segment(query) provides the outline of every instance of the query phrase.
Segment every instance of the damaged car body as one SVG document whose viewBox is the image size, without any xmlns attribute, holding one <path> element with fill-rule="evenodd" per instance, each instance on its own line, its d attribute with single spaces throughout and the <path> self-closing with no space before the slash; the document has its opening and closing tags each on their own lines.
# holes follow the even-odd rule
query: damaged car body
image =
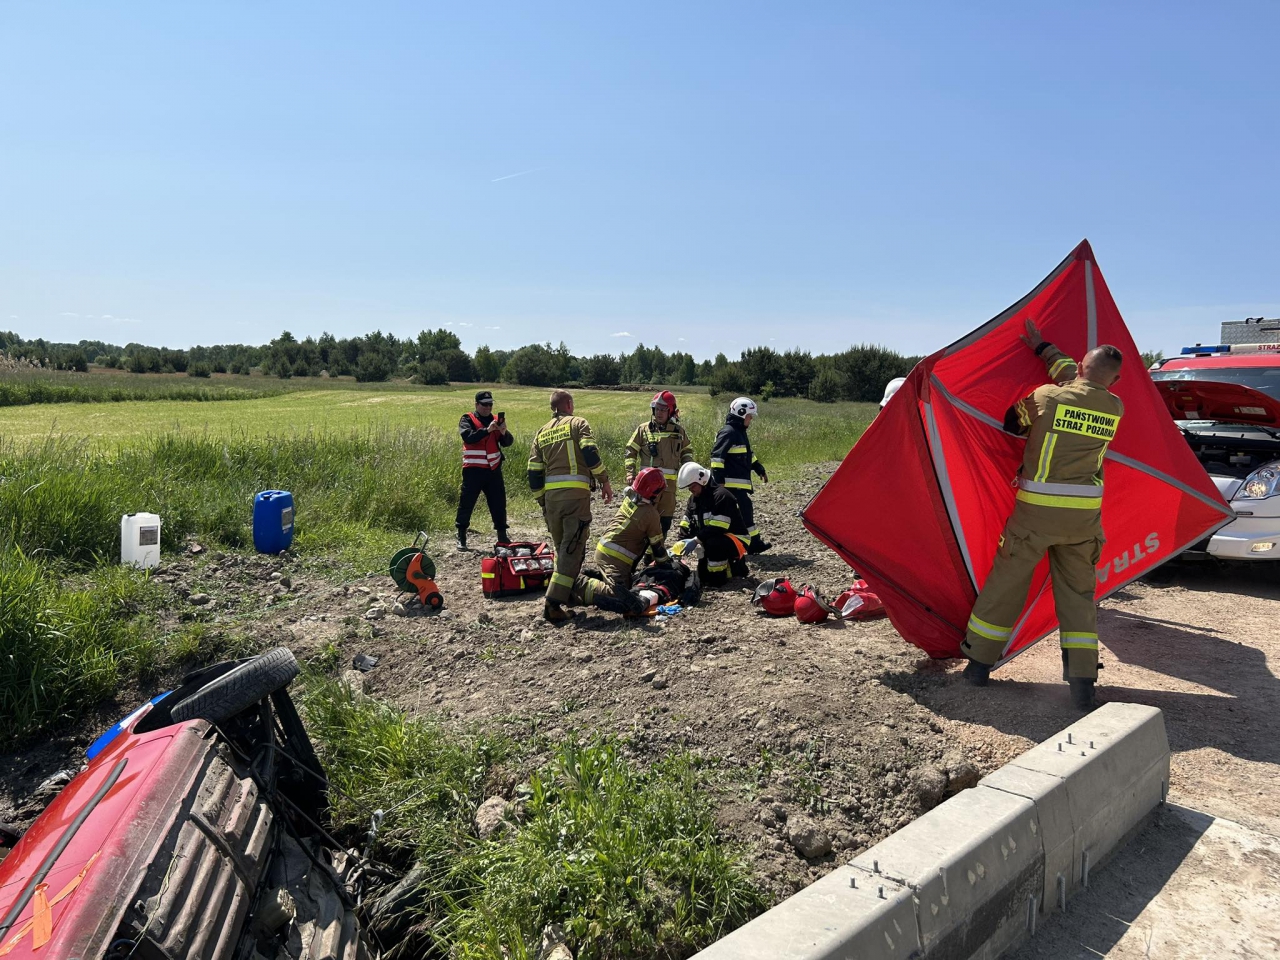
<svg viewBox="0 0 1280 960">
<path fill-rule="evenodd" d="M 138 958 L 142 960 L 377 960 L 356 917 L 364 886 L 376 872 L 353 851 L 344 850 L 328 833 L 328 785 L 287 688 L 299 668 L 290 650 L 280 647 L 253 658 L 216 665 L 189 675 L 178 689 L 155 699 L 124 719 L 89 748 L 89 765 L 62 789 L 0 864 L 0 958 Z"/>
<path fill-rule="evenodd" d="M 1261 354 L 1183 357 L 1165 362 L 1150 374 L 1190 446 L 1235 514 L 1235 518 L 1193 549 L 1222 559 L 1243 560 L 1280 559 L 1280 356 Z"/>
</svg>

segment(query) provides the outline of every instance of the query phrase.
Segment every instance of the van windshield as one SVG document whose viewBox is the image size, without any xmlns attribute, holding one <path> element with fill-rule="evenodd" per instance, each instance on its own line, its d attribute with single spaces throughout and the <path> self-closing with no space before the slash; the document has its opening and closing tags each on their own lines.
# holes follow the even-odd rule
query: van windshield
<svg viewBox="0 0 1280 960">
<path fill-rule="evenodd" d="M 1235 383 L 1245 385 L 1280 400 L 1280 364 L 1274 367 L 1202 368 L 1162 369 L 1150 372 L 1153 380 L 1192 380 Z"/>
</svg>

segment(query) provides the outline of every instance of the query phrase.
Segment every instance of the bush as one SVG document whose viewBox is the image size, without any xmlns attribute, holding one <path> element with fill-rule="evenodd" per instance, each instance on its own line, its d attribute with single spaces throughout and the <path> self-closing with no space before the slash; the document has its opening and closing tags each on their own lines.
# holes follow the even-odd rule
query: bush
<svg viewBox="0 0 1280 960">
<path fill-rule="evenodd" d="M 383 382 L 389 379 L 394 371 L 394 366 L 391 361 L 380 353 L 366 351 L 361 354 L 357 365 L 355 377 L 358 382 Z"/>
<path fill-rule="evenodd" d="M 761 389 L 761 393 L 760 393 L 762 402 L 767 402 L 773 398 L 776 394 L 776 388 L 772 380 L 765 382 Z"/>
<path fill-rule="evenodd" d="M 847 379 L 841 372 L 829 367 L 823 367 L 817 374 L 811 383 L 809 389 L 809 399 L 821 402 L 833 402 L 844 399 L 847 388 Z"/>
<path fill-rule="evenodd" d="M 210 378 L 212 371 L 211 366 L 207 363 L 193 363 L 188 368 L 187 375 L 196 378 Z"/>
<path fill-rule="evenodd" d="M 449 381 L 448 371 L 443 363 L 437 360 L 430 360 L 418 365 L 417 379 L 419 383 L 426 385 L 446 385 Z"/>
</svg>

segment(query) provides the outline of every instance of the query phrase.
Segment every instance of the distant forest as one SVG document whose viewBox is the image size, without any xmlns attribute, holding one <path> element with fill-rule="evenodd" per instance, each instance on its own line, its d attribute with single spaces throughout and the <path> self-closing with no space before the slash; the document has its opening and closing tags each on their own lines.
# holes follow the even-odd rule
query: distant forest
<svg viewBox="0 0 1280 960">
<path fill-rule="evenodd" d="M 758 396 L 798 396 L 824 401 L 879 401 L 888 380 L 908 373 L 920 357 L 906 357 L 880 346 L 860 345 L 835 354 L 812 355 L 795 349 L 780 353 L 768 347 L 750 348 L 731 361 L 722 352 L 712 360 L 695 361 L 691 354 L 638 344 L 631 353 L 575 357 L 565 345 L 533 344 L 509 351 L 482 346 L 468 355 L 456 334 L 441 328 L 403 339 L 376 331 L 365 336 L 339 339 L 327 333 L 298 341 L 288 330 L 263 347 L 238 344 L 172 349 L 130 343 L 124 346 L 85 340 L 73 344 L 23 339 L 13 332 L 0 331 L 0 350 L 11 363 L 86 373 L 92 364 L 134 373 L 182 373 L 201 379 L 217 373 L 248 374 L 255 372 L 278 378 L 351 376 L 364 383 L 401 379 L 428 385 L 455 382 L 502 382 L 529 386 L 705 385 L 713 396 L 722 393 Z"/>
</svg>

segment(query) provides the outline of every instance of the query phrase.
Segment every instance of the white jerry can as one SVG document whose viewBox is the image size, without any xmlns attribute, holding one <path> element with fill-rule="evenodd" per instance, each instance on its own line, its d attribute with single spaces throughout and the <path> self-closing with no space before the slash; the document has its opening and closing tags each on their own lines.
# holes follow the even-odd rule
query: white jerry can
<svg viewBox="0 0 1280 960">
<path fill-rule="evenodd" d="M 160 557 L 160 539 L 161 517 L 150 513 L 123 514 L 121 522 L 121 564 L 147 569 L 158 565 Z"/>
</svg>

